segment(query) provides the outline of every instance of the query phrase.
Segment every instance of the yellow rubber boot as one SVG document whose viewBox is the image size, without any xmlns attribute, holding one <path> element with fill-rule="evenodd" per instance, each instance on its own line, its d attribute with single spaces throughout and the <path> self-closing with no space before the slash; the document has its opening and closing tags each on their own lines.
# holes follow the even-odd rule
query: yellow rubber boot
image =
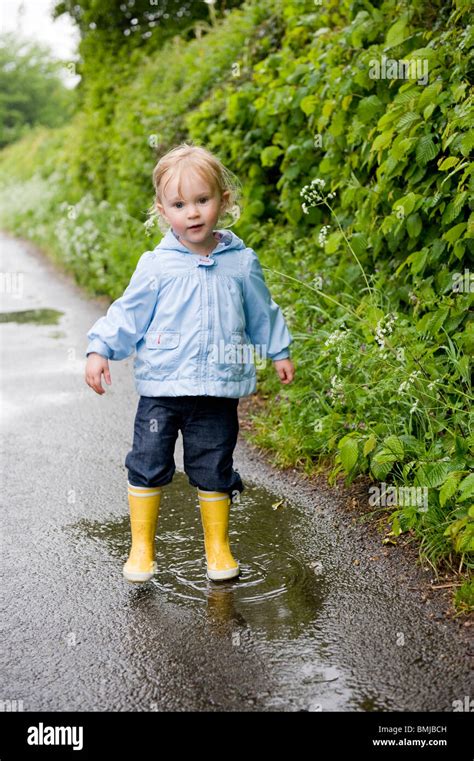
<svg viewBox="0 0 474 761">
<path fill-rule="evenodd" d="M 238 576 L 240 572 L 239 564 L 233 557 L 229 546 L 228 529 L 230 507 L 231 501 L 228 494 L 214 491 L 208 491 L 198 488 L 198 493 L 204 536 L 205 549 L 207 562 L 207 572 L 208 578 L 214 581 L 228 579 Z"/>
<path fill-rule="evenodd" d="M 144 582 L 152 578 L 157 569 L 154 559 L 154 544 L 161 497 L 161 487 L 139 487 L 128 484 L 128 494 L 132 542 L 129 558 L 123 567 L 123 575 L 130 582 Z"/>
</svg>

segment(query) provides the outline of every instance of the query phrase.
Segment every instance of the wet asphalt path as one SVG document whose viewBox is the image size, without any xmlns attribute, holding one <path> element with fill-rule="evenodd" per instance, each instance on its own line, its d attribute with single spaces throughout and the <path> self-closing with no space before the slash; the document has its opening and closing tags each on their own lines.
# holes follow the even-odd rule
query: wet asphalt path
<svg viewBox="0 0 474 761">
<path fill-rule="evenodd" d="M 107 306 L 88 298 L 27 244 L 2 235 L 2 273 L 21 273 L 23 292 L 3 293 L 2 312 L 46 308 L 62 311 L 58 324 L 6 322 L 0 325 L 2 360 L 2 570 L 5 610 L 0 661 L 2 677 L 0 700 L 22 700 L 23 711 L 245 711 L 453 711 L 453 701 L 472 693 L 467 662 L 449 622 L 430 619 L 417 594 L 383 563 L 373 562 L 357 540 L 361 535 L 335 513 L 335 496 L 270 469 L 240 437 L 234 463 L 246 485 L 240 504 L 232 507 L 231 544 L 243 570 L 239 580 L 217 585 L 205 579 L 204 550 L 196 494 L 182 471 L 181 435 L 176 450 L 177 471 L 163 498 L 156 545 L 159 570 L 153 582 L 135 586 L 122 579 L 122 568 L 130 544 L 124 460 L 131 445 L 137 397 L 132 380 L 133 359 L 111 363 L 112 385 L 102 398 L 84 384 L 86 332 Z"/>
</svg>

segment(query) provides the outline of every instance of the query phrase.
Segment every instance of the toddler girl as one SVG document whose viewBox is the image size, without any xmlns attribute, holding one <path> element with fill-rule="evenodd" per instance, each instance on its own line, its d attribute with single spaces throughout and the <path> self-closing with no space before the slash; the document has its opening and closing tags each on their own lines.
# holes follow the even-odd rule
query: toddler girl
<svg viewBox="0 0 474 761">
<path fill-rule="evenodd" d="M 171 482 L 175 471 L 174 450 L 179 429 L 183 434 L 184 468 L 191 485 L 196 487 L 203 527 L 208 579 L 215 581 L 237 577 L 241 570 L 229 547 L 228 530 L 230 504 L 245 489 L 239 475 L 233 468 L 233 454 L 239 430 L 238 411 L 239 398 L 256 391 L 256 373 L 252 346 L 260 358 L 270 357 L 283 384 L 291 383 L 295 374 L 288 347 L 292 340 L 281 310 L 271 297 L 256 253 L 228 228 L 214 229 L 227 213 L 235 216 L 238 189 L 232 175 L 213 154 L 202 147 L 182 144 L 161 157 L 152 173 L 155 192 L 154 204 L 164 236 L 155 248 L 142 254 L 125 292 L 89 330 L 85 382 L 99 394 L 103 394 L 102 375 L 110 386 L 111 382 L 108 360 L 122 360 L 136 351 L 134 365 L 136 390 L 140 397 L 134 425 L 133 446 L 126 459 L 132 540 L 130 554 L 122 572 L 130 582 L 148 581 L 158 569 L 154 560 L 154 541 L 163 486 Z"/>
</svg>

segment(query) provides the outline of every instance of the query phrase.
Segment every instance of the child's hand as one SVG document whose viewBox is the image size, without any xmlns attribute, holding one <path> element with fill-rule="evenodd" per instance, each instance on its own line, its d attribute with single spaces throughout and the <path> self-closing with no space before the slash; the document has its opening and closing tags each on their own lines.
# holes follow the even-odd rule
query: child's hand
<svg viewBox="0 0 474 761">
<path fill-rule="evenodd" d="M 291 360 L 288 358 L 274 361 L 275 369 L 279 376 L 282 383 L 287 384 L 291 383 L 294 377 L 295 369 L 294 371 L 294 366 Z"/>
<path fill-rule="evenodd" d="M 101 380 L 102 373 L 108 385 L 111 385 L 111 379 L 108 361 L 105 357 L 93 352 L 88 355 L 87 360 L 85 374 L 85 381 L 95 392 L 101 395 L 105 393 L 105 389 L 102 387 Z"/>
</svg>

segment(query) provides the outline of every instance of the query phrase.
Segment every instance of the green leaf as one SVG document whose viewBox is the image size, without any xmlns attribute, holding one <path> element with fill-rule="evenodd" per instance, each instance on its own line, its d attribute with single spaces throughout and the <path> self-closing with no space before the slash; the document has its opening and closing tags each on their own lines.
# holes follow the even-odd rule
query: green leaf
<svg viewBox="0 0 474 761">
<path fill-rule="evenodd" d="M 409 216 L 406 223 L 407 229 L 408 234 L 410 238 L 417 238 L 421 232 L 422 226 L 422 221 L 420 216 L 417 212 Z"/>
<path fill-rule="evenodd" d="M 461 151 L 464 157 L 469 156 L 472 151 L 474 147 L 474 130 L 471 130 L 465 134 L 461 141 Z"/>
<path fill-rule="evenodd" d="M 355 233 L 350 239 L 350 243 L 352 248 L 358 257 L 359 257 L 366 252 L 368 243 L 367 237 L 362 233 Z"/>
<path fill-rule="evenodd" d="M 377 137 L 372 144 L 371 151 L 376 151 L 382 149 L 386 147 L 390 144 L 393 134 L 393 130 L 389 130 L 391 131 L 384 132 Z"/>
<path fill-rule="evenodd" d="M 373 434 L 368 437 L 364 444 L 363 451 L 364 456 L 367 456 L 374 448 L 376 444 L 376 438 Z"/>
<path fill-rule="evenodd" d="M 277 158 L 284 152 L 283 149 L 277 146 L 268 146 L 261 152 L 260 157 L 261 162 L 262 166 L 273 166 L 275 163 Z"/>
<path fill-rule="evenodd" d="M 399 160 L 406 159 L 407 156 L 411 151 L 412 146 L 417 142 L 417 137 L 406 137 L 398 136 L 391 147 L 390 156 L 395 158 Z"/>
<path fill-rule="evenodd" d="M 375 306 L 371 306 L 367 308 L 361 304 L 360 307 L 360 311 L 366 310 L 365 313 L 366 319 L 371 329 L 376 329 L 377 324 L 384 315 L 384 312 L 379 308 Z"/>
<path fill-rule="evenodd" d="M 385 448 L 389 451 L 393 453 L 397 460 L 402 460 L 404 457 L 404 447 L 403 443 L 399 437 L 392 435 L 384 439 L 383 444 Z"/>
<path fill-rule="evenodd" d="M 438 169 L 441 171 L 446 171 L 451 168 L 455 166 L 459 163 L 460 159 L 457 157 L 449 157 L 440 162 L 439 166 L 438 164 Z"/>
<path fill-rule="evenodd" d="M 470 473 L 467 477 L 463 479 L 459 486 L 460 495 L 458 499 L 461 501 L 474 497 L 474 473 Z"/>
<path fill-rule="evenodd" d="M 431 160 L 436 157 L 439 149 L 435 145 L 430 135 L 424 135 L 419 138 L 417 143 L 416 152 L 416 160 L 420 165 L 424 166 Z"/>
<path fill-rule="evenodd" d="M 468 197 L 468 191 L 463 191 L 465 192 L 458 193 L 450 203 L 449 203 L 444 212 L 441 219 L 442 223 L 446 225 L 451 223 L 457 218 L 461 211 L 463 207 L 464 203 Z"/>
<path fill-rule="evenodd" d="M 348 438 L 350 439 L 345 439 L 340 449 L 340 458 L 346 472 L 349 473 L 357 462 L 358 458 L 358 444 L 356 440 L 352 438 Z"/>
<path fill-rule="evenodd" d="M 320 99 L 316 95 L 311 94 L 304 97 L 299 104 L 302 111 L 308 116 L 314 113 L 318 104 L 320 103 Z"/>
<path fill-rule="evenodd" d="M 465 553 L 470 553 L 474 552 L 474 524 L 469 524 L 465 526 L 463 531 L 459 532 L 455 542 L 455 547 L 456 551 L 460 554 Z"/>
<path fill-rule="evenodd" d="M 411 86 L 408 90 L 404 91 L 400 89 L 394 98 L 394 106 L 405 106 L 404 110 L 412 111 L 413 109 L 415 99 L 418 97 L 416 89 Z"/>
<path fill-rule="evenodd" d="M 335 253 L 339 248 L 340 243 L 343 237 L 342 233 L 340 231 L 336 231 L 331 233 L 328 238 L 325 245 L 325 251 L 330 254 Z"/>
<path fill-rule="evenodd" d="M 402 16 L 396 23 L 391 26 L 386 35 L 385 41 L 387 47 L 393 47 L 399 44 L 404 40 L 407 35 L 406 27 L 408 22 L 407 16 Z"/>
<path fill-rule="evenodd" d="M 402 207 L 405 216 L 408 216 L 413 210 L 415 206 L 417 200 L 417 196 L 414 192 L 410 192 L 405 196 L 395 201 L 392 207 L 393 211 L 396 212 L 397 208 Z"/>
<path fill-rule="evenodd" d="M 443 534 L 445 536 L 449 536 L 452 538 L 456 537 L 460 530 L 465 526 L 467 522 L 467 517 L 462 517 L 464 518 L 459 518 L 451 522 L 446 529 Z"/>
<path fill-rule="evenodd" d="M 391 529 L 394 536 L 398 536 L 402 533 L 402 529 L 398 515 L 395 515 L 392 520 L 391 525 Z M 400 512 L 399 510 L 398 513 Z"/>
<path fill-rule="evenodd" d="M 435 463 L 429 463 L 420 465 L 416 473 L 414 481 L 416 486 L 424 486 L 433 488 L 441 486 L 446 479 L 449 472 L 450 472 L 449 463 L 445 462 L 439 462 Z"/>
<path fill-rule="evenodd" d="M 379 463 L 373 460 L 372 460 L 370 469 L 372 474 L 377 480 L 381 481 L 385 479 L 391 470 L 393 466 L 393 462 L 389 462 Z"/>
<path fill-rule="evenodd" d="M 434 336 L 438 333 L 449 313 L 449 307 L 445 307 L 432 312 L 426 313 L 418 322 L 416 326 L 418 332 L 422 334 L 426 334 L 428 333 Z"/>
<path fill-rule="evenodd" d="M 442 82 L 435 82 L 424 88 L 418 100 L 418 107 L 421 111 L 428 105 L 436 101 L 436 97 L 442 88 Z"/>
<path fill-rule="evenodd" d="M 412 253 L 407 259 L 407 263 L 411 264 L 411 271 L 413 274 L 417 274 L 423 271 L 424 267 L 425 267 L 429 252 L 429 248 L 425 247 L 418 251 Z"/>
<path fill-rule="evenodd" d="M 458 483 L 461 477 L 461 473 L 455 471 L 450 473 L 442 486 L 439 494 L 439 498 L 441 507 L 444 507 L 447 501 L 453 497 L 456 492 L 458 487 Z"/>
<path fill-rule="evenodd" d="M 391 448 L 383 447 L 372 457 L 372 463 L 380 464 L 393 463 L 398 461 L 401 459 L 396 452 Z"/>
<path fill-rule="evenodd" d="M 401 117 L 397 124 L 397 129 L 401 132 L 411 128 L 414 124 L 420 120 L 420 116 L 414 112 L 408 112 Z"/>
<path fill-rule="evenodd" d="M 441 236 L 446 240 L 452 245 L 456 242 L 468 225 L 464 222 L 456 225 L 446 232 Z"/>
<path fill-rule="evenodd" d="M 423 111 L 423 117 L 426 122 L 430 117 L 435 109 L 437 105 L 436 103 L 430 103 Z"/>
<path fill-rule="evenodd" d="M 380 112 L 383 107 L 382 101 L 375 95 L 370 96 L 362 99 L 359 103 L 357 110 L 357 115 L 362 123 L 366 124 L 373 120 L 376 115 Z"/>
</svg>

